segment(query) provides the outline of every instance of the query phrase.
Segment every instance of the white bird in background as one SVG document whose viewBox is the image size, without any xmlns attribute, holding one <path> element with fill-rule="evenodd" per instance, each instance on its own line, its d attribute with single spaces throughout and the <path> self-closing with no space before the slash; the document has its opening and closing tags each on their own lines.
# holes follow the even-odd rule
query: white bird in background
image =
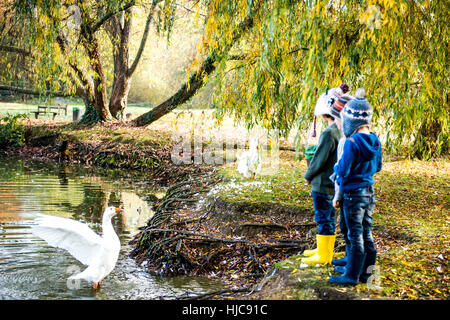
<svg viewBox="0 0 450 320">
<path fill-rule="evenodd" d="M 76 5 L 72 5 L 67 8 L 67 11 L 70 15 L 67 20 L 67 26 L 72 29 L 79 30 L 81 25 L 81 15 L 80 8 Z"/>
<path fill-rule="evenodd" d="M 244 152 L 240 155 L 236 155 L 239 160 L 237 169 L 239 173 L 245 177 L 249 179 L 252 175 L 254 179 L 258 173 L 259 174 L 261 167 L 260 155 L 258 151 L 258 139 L 254 138 L 250 140 L 249 150 Z"/>
<path fill-rule="evenodd" d="M 93 282 L 95 291 L 100 285 L 100 281 L 110 273 L 114 268 L 116 264 L 121 246 L 120 241 L 111 223 L 111 218 L 117 213 L 124 210 L 110 206 L 103 212 L 102 223 L 103 237 L 98 235 L 85 224 L 74 220 L 59 217 L 40 214 L 35 220 L 37 224 L 31 227 L 32 233 L 43 239 L 51 246 L 65 249 L 75 258 L 88 267 L 80 273 L 71 276 L 69 279 L 82 279 Z"/>
</svg>

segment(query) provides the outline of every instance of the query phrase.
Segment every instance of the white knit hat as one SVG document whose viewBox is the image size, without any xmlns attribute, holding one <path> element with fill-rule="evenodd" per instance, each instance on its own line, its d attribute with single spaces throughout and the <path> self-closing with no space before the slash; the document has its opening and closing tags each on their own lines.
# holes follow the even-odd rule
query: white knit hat
<svg viewBox="0 0 450 320">
<path fill-rule="evenodd" d="M 324 115 L 330 115 L 331 117 L 331 110 L 336 100 L 343 95 L 342 89 L 338 87 L 337 87 L 326 91 L 326 92 L 320 95 L 317 101 L 315 108 L 314 115 L 317 117 Z"/>
</svg>

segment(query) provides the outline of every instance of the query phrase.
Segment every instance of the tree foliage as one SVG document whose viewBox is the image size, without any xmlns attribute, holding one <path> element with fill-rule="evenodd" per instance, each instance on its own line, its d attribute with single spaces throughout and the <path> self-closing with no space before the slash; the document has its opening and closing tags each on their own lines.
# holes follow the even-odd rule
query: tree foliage
<svg viewBox="0 0 450 320">
<path fill-rule="evenodd" d="M 11 13 L 13 29 L 20 33 L 25 43 L 17 45 L 20 50 L 27 47 L 27 54 L 32 60 L 30 73 L 34 78 L 31 85 L 43 92 L 61 90 L 84 98 L 89 119 L 97 117 L 101 120 L 108 120 L 112 117 L 120 117 L 126 106 L 131 83 L 131 79 L 144 50 L 151 23 L 155 22 L 160 30 L 169 32 L 173 22 L 174 14 L 172 7 L 173 0 L 116 0 L 100 1 L 84 0 L 76 1 L 36 0 L 9 0 L 5 10 Z M 146 12 L 147 18 L 142 26 L 133 26 L 143 30 L 140 42 L 134 57 L 130 58 L 130 43 L 133 15 L 133 8 L 138 6 Z"/>
<path fill-rule="evenodd" d="M 0 2 L 0 50 L 2 53 L 0 56 L 0 81 L 1 85 L 10 84 L 13 86 L 19 86 L 33 82 L 33 76 L 31 73 L 31 68 L 28 58 L 31 54 L 29 47 L 25 39 L 28 35 L 28 29 L 26 24 L 20 29 L 14 27 L 17 21 L 14 13 L 14 9 L 12 0 L 8 0 Z"/>
<path fill-rule="evenodd" d="M 386 146 L 391 151 L 399 151 L 406 146 L 409 155 L 427 158 L 447 152 L 449 148 L 449 54 L 450 32 L 447 19 L 450 5 L 448 1 L 414 0 L 341 0 L 337 1 L 319 0 L 276 0 L 272 1 L 250 0 L 227 1 L 207 0 L 208 14 L 201 51 L 205 53 L 223 47 L 231 37 L 238 23 L 249 13 L 253 14 L 253 28 L 243 36 L 241 42 L 218 63 L 217 70 L 218 88 L 215 100 L 219 117 L 228 114 L 233 114 L 251 126 L 258 124 L 268 128 L 278 128 L 285 134 L 296 124 L 303 128 L 310 124 L 317 95 L 329 88 L 338 86 L 343 82 L 349 83 L 352 91 L 364 86 L 375 112 L 374 121 L 385 134 Z"/>
<path fill-rule="evenodd" d="M 407 155 L 426 158 L 446 153 L 449 149 L 449 47 L 450 33 L 447 21 L 450 5 L 449 1 L 415 0 L 270 0 L 201 1 L 143 0 L 75 1 L 80 10 L 79 29 L 70 28 L 68 9 L 75 2 L 50 0 L 5 0 L 0 7 L 0 11 L 4 17 L 0 22 L 0 33 L 9 25 L 21 22 L 21 36 L 16 46 L 0 40 L 0 49 L 18 57 L 31 56 L 34 61 L 21 73 L 42 91 L 51 89 L 77 92 L 81 89 L 87 94 L 86 105 L 92 105 L 102 119 L 108 118 L 124 108 L 130 84 L 127 77 L 135 68 L 135 63 L 130 63 L 127 47 L 128 38 L 123 36 L 125 25 L 132 16 L 131 8 L 138 4 L 156 10 L 154 18 L 158 31 L 170 33 L 177 8 L 182 3 L 188 3 L 196 18 L 204 17 L 204 35 L 199 47 L 197 58 L 188 70 L 186 83 L 154 111 L 135 121 L 140 125 L 145 125 L 172 110 L 192 97 L 214 71 L 217 87 L 214 101 L 219 119 L 226 114 L 233 114 L 250 126 L 257 125 L 279 129 L 285 134 L 295 125 L 304 130 L 310 123 L 315 103 L 319 93 L 347 81 L 353 91 L 363 86 L 375 111 L 374 125 L 385 141 L 388 151 L 407 151 Z M 113 61 L 105 59 L 104 50 L 112 50 Z M 17 72 L 24 64 L 16 63 L 12 72 Z M 120 25 L 122 33 L 118 33 L 111 24 Z M 117 73 L 119 64 L 126 73 Z M 11 17 L 11 12 L 18 12 L 18 16 Z M 15 34 L 9 34 L 9 39 L 14 39 Z"/>
</svg>

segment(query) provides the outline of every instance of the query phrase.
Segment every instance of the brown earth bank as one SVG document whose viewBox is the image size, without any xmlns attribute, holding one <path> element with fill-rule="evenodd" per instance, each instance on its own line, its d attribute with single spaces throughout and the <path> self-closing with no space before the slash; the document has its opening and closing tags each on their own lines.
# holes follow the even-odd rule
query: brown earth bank
<svg viewBox="0 0 450 320">
<path fill-rule="evenodd" d="M 118 169 L 133 173 L 149 180 L 156 184 L 164 185 L 183 178 L 187 171 L 185 167 L 174 165 L 170 158 L 171 142 L 168 135 L 163 132 L 144 128 L 135 128 L 121 121 L 104 123 L 93 125 L 79 125 L 67 122 L 29 119 L 25 124 L 24 145 L 0 149 L 0 155 L 20 157 L 34 160 L 62 162 L 106 169 Z"/>
<path fill-rule="evenodd" d="M 169 188 L 166 195 L 156 207 L 155 215 L 136 238 L 133 254 L 139 263 L 146 261 L 146 267 L 150 272 L 160 275 L 207 275 L 211 277 L 224 279 L 231 284 L 251 284 L 264 275 L 273 262 L 281 260 L 308 247 L 310 243 L 306 234 L 315 226 L 304 212 L 291 208 L 258 206 L 254 204 L 236 203 L 229 203 L 219 198 L 208 195 L 212 187 L 221 181 L 212 170 L 194 176 Z"/>
</svg>

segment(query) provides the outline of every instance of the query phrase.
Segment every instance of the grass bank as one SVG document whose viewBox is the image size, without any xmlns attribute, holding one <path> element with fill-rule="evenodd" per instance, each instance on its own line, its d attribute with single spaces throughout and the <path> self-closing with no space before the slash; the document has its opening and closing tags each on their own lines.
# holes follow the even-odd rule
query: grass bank
<svg viewBox="0 0 450 320">
<path fill-rule="evenodd" d="M 306 267 L 300 263 L 301 255 L 295 255 L 274 265 L 287 277 L 283 289 L 265 292 L 266 296 L 277 298 L 311 298 L 324 293 L 338 297 L 358 297 L 413 299 L 447 299 L 449 295 L 448 284 L 448 274 L 450 211 L 450 162 L 448 158 L 429 161 L 407 160 L 390 160 L 386 157 L 382 171 L 376 175 L 375 193 L 377 201 L 373 215 L 374 219 L 373 232 L 378 252 L 376 286 L 359 285 L 353 288 L 348 288 L 329 285 L 327 279 L 334 274 L 331 267 Z M 233 165 L 221 167 L 220 173 L 227 181 L 233 181 L 234 188 L 222 188 L 216 194 L 226 201 L 251 203 L 257 202 L 260 206 L 278 204 L 294 207 L 303 212 L 308 212 L 309 220 L 313 221 L 313 206 L 309 188 L 303 177 L 306 167 L 305 161 L 296 162 L 291 155 L 285 154 L 281 159 L 278 170 L 264 172 L 251 184 L 241 181 Z M 342 248 L 343 242 L 342 236 L 338 235 L 336 249 Z M 313 239 L 313 229 L 309 236 Z M 276 282 L 280 281 L 279 275 Z"/>
</svg>

